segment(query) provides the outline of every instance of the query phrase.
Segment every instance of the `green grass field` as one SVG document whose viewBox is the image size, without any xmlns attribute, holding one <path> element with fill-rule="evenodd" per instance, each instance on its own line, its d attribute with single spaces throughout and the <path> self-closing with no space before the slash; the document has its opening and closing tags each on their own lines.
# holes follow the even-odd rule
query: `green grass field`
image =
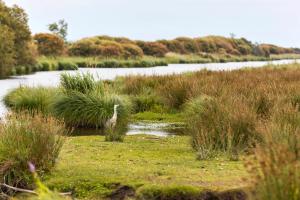
<svg viewBox="0 0 300 200">
<path fill-rule="evenodd" d="M 99 199 L 108 195 L 121 185 L 131 186 L 140 190 L 146 187 L 150 187 L 154 185 L 159 187 L 172 186 L 188 186 L 199 190 L 203 189 L 224 190 L 243 187 L 245 184 L 241 178 L 247 176 L 241 161 L 236 162 L 221 158 L 207 161 L 197 161 L 194 153 L 189 144 L 189 138 L 185 136 L 177 136 L 165 138 L 160 138 L 152 136 L 140 135 L 135 136 L 126 136 L 124 143 L 115 143 L 105 142 L 103 136 L 91 136 L 69 137 L 60 155 L 57 166 L 52 175 L 46 178 L 46 184 L 60 191 L 74 191 L 76 196 L 80 199 Z"/>
</svg>

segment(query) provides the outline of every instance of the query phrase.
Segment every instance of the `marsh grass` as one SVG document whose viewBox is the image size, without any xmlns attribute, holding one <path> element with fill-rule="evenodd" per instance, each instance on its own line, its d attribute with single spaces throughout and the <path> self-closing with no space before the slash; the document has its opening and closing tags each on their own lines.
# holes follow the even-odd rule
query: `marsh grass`
<svg viewBox="0 0 300 200">
<path fill-rule="evenodd" d="M 227 152 L 232 157 L 248 148 L 251 148 L 259 139 L 259 134 L 256 130 L 255 125 L 256 120 L 254 115 L 244 109 L 242 113 L 238 108 L 236 103 L 234 108 L 239 110 L 232 112 L 230 107 L 223 105 L 214 98 L 206 96 L 201 96 L 187 103 L 185 110 L 185 116 L 187 127 L 187 132 L 191 135 L 192 145 L 196 151 L 199 159 L 208 159 L 214 157 L 223 152 Z"/>
<path fill-rule="evenodd" d="M 265 127 L 264 136 L 264 143 L 258 146 L 255 151 L 255 156 L 253 160 L 249 160 L 246 164 L 249 172 L 253 177 L 252 181 L 254 186 L 252 199 L 267 200 L 278 200 L 287 199 L 296 200 L 300 198 L 300 156 L 299 152 L 300 146 L 300 138 L 299 129 L 288 124 L 281 126 L 275 123 L 270 123 L 272 124 Z"/>
<path fill-rule="evenodd" d="M 46 115 L 50 113 L 51 111 L 51 104 L 54 98 L 55 99 L 59 94 L 59 90 L 55 88 L 35 87 L 20 86 L 19 88 L 15 89 L 6 95 L 4 99 L 4 102 L 6 106 L 17 112 L 24 111 L 28 112 L 32 114 L 38 113 L 42 113 Z"/>
<path fill-rule="evenodd" d="M 60 78 L 60 82 L 61 86 L 63 89 L 63 91 L 67 93 L 70 92 L 76 91 L 85 94 L 92 92 L 98 92 L 100 96 L 101 94 L 102 92 L 103 94 L 102 82 L 98 81 L 95 80 L 92 74 L 88 73 L 86 73 L 82 74 L 78 73 L 75 75 L 71 75 L 67 73 L 63 73 Z"/>
<path fill-rule="evenodd" d="M 233 155 L 251 151 L 256 144 L 262 142 L 262 137 L 259 128 L 261 124 L 271 120 L 276 116 L 285 116 L 286 119 L 282 118 L 277 122 L 287 123 L 286 121 L 294 118 L 288 115 L 293 111 L 288 112 L 283 115 L 278 108 L 291 104 L 294 109 L 299 109 L 299 99 L 298 94 L 300 82 L 300 75 L 299 64 L 290 64 L 278 66 L 271 65 L 260 69 L 245 69 L 230 71 L 215 72 L 204 70 L 199 72 L 180 75 L 154 76 L 147 77 L 141 76 L 132 77 L 127 77 L 117 80 L 116 87 L 119 87 L 123 93 L 132 96 L 142 96 L 150 93 L 163 100 L 164 104 L 161 110 L 170 111 L 174 110 L 178 112 L 186 111 L 185 120 L 189 126 L 187 133 L 192 135 L 193 140 L 192 145 L 197 151 L 200 158 L 210 157 L 216 155 L 216 152 L 227 152 Z M 298 119 L 293 119 L 295 124 L 300 123 Z"/>
<path fill-rule="evenodd" d="M 105 128 L 105 124 L 107 120 L 111 118 L 113 114 L 113 109 L 115 104 L 119 104 L 120 106 L 118 110 L 118 123 L 122 127 L 127 125 L 130 115 L 131 109 L 131 105 L 129 101 L 125 96 L 111 95 L 106 95 L 102 96 L 97 93 L 91 93 L 85 94 L 78 92 L 72 92 L 60 96 L 54 101 L 53 106 L 53 112 L 55 116 L 59 118 L 64 120 L 68 125 L 76 127 L 93 128 Z"/>
<path fill-rule="evenodd" d="M 28 162 L 33 162 L 40 175 L 50 172 L 55 163 L 63 143 L 63 135 L 67 133 L 63 123 L 55 119 L 47 117 L 47 118 L 40 115 L 34 115 L 23 113 L 16 114 L 11 114 L 6 117 L 6 123 L 0 124 L 0 176 L 2 181 L 7 184 L 24 188 L 32 187 L 32 178 L 28 168 Z"/>
</svg>

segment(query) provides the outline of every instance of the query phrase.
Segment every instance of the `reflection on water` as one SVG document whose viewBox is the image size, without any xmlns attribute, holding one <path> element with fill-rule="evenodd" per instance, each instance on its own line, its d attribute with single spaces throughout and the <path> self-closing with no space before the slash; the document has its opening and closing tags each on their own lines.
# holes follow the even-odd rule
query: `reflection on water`
<svg viewBox="0 0 300 200">
<path fill-rule="evenodd" d="M 299 62 L 300 60 L 281 60 L 279 61 L 275 61 L 243 62 L 219 63 L 199 64 L 172 64 L 168 66 L 161 66 L 149 68 L 80 68 L 79 72 L 85 73 L 89 72 L 97 79 L 108 80 L 112 80 L 118 76 L 137 75 L 157 75 L 178 74 L 186 72 L 198 71 L 202 69 L 215 70 L 213 71 L 222 70 L 232 70 L 241 68 L 246 67 L 261 67 L 267 64 L 286 64 L 290 63 Z M 57 86 L 59 83 L 60 74 L 64 72 L 60 71 L 53 71 L 51 72 L 38 72 L 34 74 L 15 77 L 8 79 L 0 80 L 0 99 L 2 99 L 8 91 L 14 89 L 20 85 L 37 86 Z M 6 112 L 4 105 L 0 102 L 0 117 Z M 71 74 L 76 74 L 78 71 L 67 71 Z"/>
<path fill-rule="evenodd" d="M 144 134 L 151 135 L 166 137 L 167 136 L 181 134 L 184 128 L 183 124 L 179 123 L 157 123 L 142 121 L 144 122 L 137 122 L 129 125 L 129 130 L 127 134 L 128 135 Z"/>
</svg>

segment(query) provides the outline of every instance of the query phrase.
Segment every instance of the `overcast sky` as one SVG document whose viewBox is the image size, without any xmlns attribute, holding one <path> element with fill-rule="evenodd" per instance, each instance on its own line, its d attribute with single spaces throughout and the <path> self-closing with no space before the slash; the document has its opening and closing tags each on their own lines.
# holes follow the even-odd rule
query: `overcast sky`
<svg viewBox="0 0 300 200">
<path fill-rule="evenodd" d="M 209 35 L 218 35 L 229 36 L 230 33 L 234 33 L 238 37 L 245 37 L 254 42 L 259 42 L 272 43 L 288 47 L 300 47 L 300 0 L 3 0 L 9 5 L 16 4 L 24 8 L 29 16 L 29 23 L 33 33 L 42 32 L 47 32 L 47 24 L 64 18 L 69 24 L 69 40 L 75 40 L 84 37 L 99 35 L 124 36 L 133 39 L 155 40 L 158 39 L 171 39 L 180 36 L 186 36 L 195 37 Z"/>
</svg>

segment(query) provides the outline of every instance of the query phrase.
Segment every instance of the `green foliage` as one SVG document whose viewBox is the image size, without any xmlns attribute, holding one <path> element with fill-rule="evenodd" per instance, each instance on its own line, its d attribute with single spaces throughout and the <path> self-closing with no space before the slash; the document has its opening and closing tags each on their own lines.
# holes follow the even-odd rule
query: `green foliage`
<svg viewBox="0 0 300 200">
<path fill-rule="evenodd" d="M 74 92 L 76 91 L 57 97 L 54 103 L 53 107 L 54 111 L 54 115 L 59 118 L 64 119 L 67 124 L 73 126 L 77 127 L 94 128 L 105 128 L 105 124 L 107 120 L 111 118 L 113 114 L 113 109 L 115 104 L 119 104 L 120 106 L 118 114 L 118 120 L 120 120 L 116 123 L 121 125 L 119 126 L 123 126 L 123 120 L 126 121 L 129 119 L 130 108 L 125 97 L 118 96 L 114 95 L 110 96 L 106 95 L 106 96 L 99 95 L 98 93 L 92 93 L 84 94 L 80 92 Z"/>
<path fill-rule="evenodd" d="M 198 152 L 199 159 L 206 159 L 214 156 L 214 152 L 222 152 L 227 151 L 232 153 L 236 153 L 241 150 L 251 147 L 258 140 L 259 136 L 255 128 L 255 115 L 253 116 L 248 111 L 241 114 L 239 110 L 234 112 L 226 107 L 216 100 L 210 97 L 200 97 L 188 103 L 186 109 L 186 116 L 188 131 L 192 137 L 192 145 Z"/>
<path fill-rule="evenodd" d="M 54 34 L 60 37 L 64 40 L 66 41 L 66 39 L 68 32 L 68 23 L 64 20 L 63 19 L 56 22 L 48 25 L 49 32 L 50 31 Z"/>
<path fill-rule="evenodd" d="M 76 75 L 71 75 L 67 73 L 63 73 L 60 78 L 60 81 L 61 85 L 66 93 L 76 91 L 81 93 L 86 94 L 97 91 L 99 94 L 103 93 L 102 83 L 99 81 L 100 82 L 95 81 L 95 80 L 92 74 L 87 73 L 85 74 L 81 74 L 77 73 Z"/>
<path fill-rule="evenodd" d="M 133 99 L 134 110 L 137 114 L 139 112 L 152 111 L 162 111 L 163 103 L 162 99 L 157 96 L 158 95 L 150 94 L 139 94 L 141 95 L 134 96 Z"/>
<path fill-rule="evenodd" d="M 60 92 L 57 89 L 40 87 L 32 88 L 24 86 L 22 86 L 12 91 L 5 96 L 4 101 L 5 105 L 12 109 L 13 110 L 18 112 L 22 111 L 26 111 L 33 114 L 35 113 L 39 113 L 48 114 L 51 112 L 51 104 L 52 102 Z"/>
<path fill-rule="evenodd" d="M 31 37 L 31 33 L 28 26 L 28 19 L 26 13 L 20 7 L 16 6 L 11 7 L 7 7 L 3 1 L 0 1 L 0 17 L 1 21 L 0 34 L 0 76 L 10 75 L 12 67 L 16 66 L 21 65 L 25 66 L 34 64 L 35 60 L 31 50 L 30 49 Z"/>
<path fill-rule="evenodd" d="M 58 67 L 57 65 L 58 70 L 78 70 L 78 68 L 77 64 L 69 62 L 58 62 Z"/>
<path fill-rule="evenodd" d="M 1 56 L 0 63 L 0 77 L 3 77 L 7 75 L 12 65 L 13 67 L 15 63 L 14 57 L 15 55 L 14 48 L 14 35 L 7 26 L 3 25 L 1 25 L 0 28 L 0 58 Z"/>
<path fill-rule="evenodd" d="M 34 40 L 36 41 L 39 54 L 41 55 L 50 56 L 58 56 L 63 54 L 64 48 L 64 41 L 60 37 L 53 34 L 45 33 L 39 33 L 34 36 Z"/>
<path fill-rule="evenodd" d="M 242 114 L 238 104 L 233 105 L 235 108 L 231 107 L 229 108 L 212 97 L 201 96 L 187 103 L 185 113 L 188 133 L 192 135 L 192 145 L 194 149 L 198 151 L 198 159 L 206 159 L 215 156 L 215 153 L 227 151 L 230 153 L 237 153 L 241 150 L 251 147 L 256 142 L 257 142 L 260 136 L 255 127 L 255 115 L 246 109 L 244 109 Z"/>
<path fill-rule="evenodd" d="M 52 118 L 45 118 L 39 115 L 34 115 L 22 114 L 12 114 L 6 117 L 6 123 L 0 124 L 0 176 L 2 181 L 7 184 L 25 188 L 29 187 L 32 183 L 32 179 L 29 173 L 27 164 L 29 161 L 33 163 L 40 174 L 45 174 L 51 170 L 55 163 L 63 143 L 62 135 L 66 133 L 64 128 L 64 124 Z"/>
</svg>

